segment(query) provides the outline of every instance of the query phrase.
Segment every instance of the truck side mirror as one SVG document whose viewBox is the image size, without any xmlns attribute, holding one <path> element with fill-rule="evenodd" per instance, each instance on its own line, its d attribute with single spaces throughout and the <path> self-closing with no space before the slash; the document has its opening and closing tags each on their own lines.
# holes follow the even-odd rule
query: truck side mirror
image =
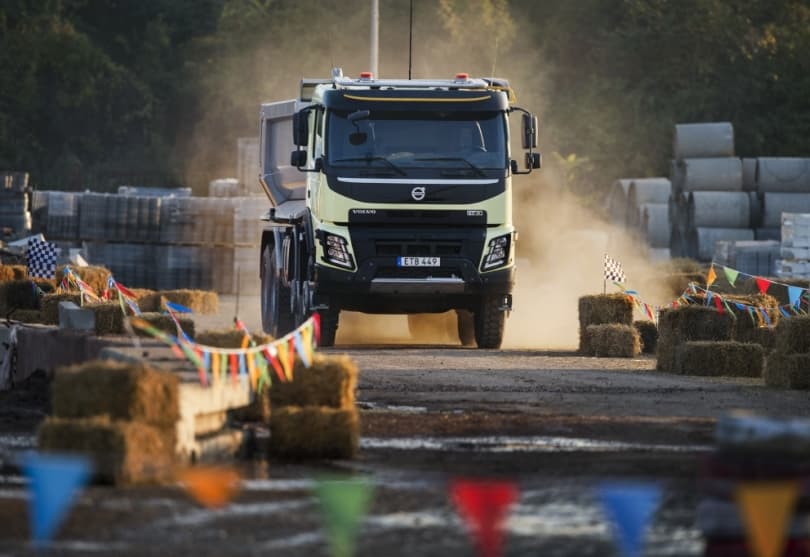
<svg viewBox="0 0 810 557">
<path fill-rule="evenodd" d="M 531 114 L 526 113 L 522 115 L 523 133 L 523 149 L 532 149 L 537 147 L 537 134 L 538 122 L 537 117 Z"/>
<path fill-rule="evenodd" d="M 308 122 L 310 110 L 308 109 L 303 109 L 297 112 L 293 116 L 293 142 L 295 145 L 304 146 L 308 145 L 309 132 L 308 127 Z"/>
<path fill-rule="evenodd" d="M 291 152 L 290 163 L 292 167 L 300 168 L 306 165 L 307 161 L 307 150 L 296 150 Z"/>
<path fill-rule="evenodd" d="M 536 152 L 526 153 L 526 169 L 537 169 L 541 168 L 542 162 L 542 158 L 541 154 Z"/>
</svg>

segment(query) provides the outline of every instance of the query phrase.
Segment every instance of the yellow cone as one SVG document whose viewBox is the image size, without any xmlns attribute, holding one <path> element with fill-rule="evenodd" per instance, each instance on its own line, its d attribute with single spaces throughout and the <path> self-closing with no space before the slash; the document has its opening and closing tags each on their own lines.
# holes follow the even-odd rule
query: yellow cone
<svg viewBox="0 0 810 557">
<path fill-rule="evenodd" d="M 737 504 L 746 528 L 746 535 L 749 548 L 755 557 L 779 557 L 783 551 L 799 488 L 797 482 L 758 482 L 739 485 L 736 491 Z"/>
</svg>

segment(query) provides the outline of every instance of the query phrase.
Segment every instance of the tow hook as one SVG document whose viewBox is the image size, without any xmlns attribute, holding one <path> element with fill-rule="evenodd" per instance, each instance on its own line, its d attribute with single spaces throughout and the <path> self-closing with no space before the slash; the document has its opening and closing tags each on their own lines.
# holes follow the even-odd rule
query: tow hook
<svg viewBox="0 0 810 557">
<path fill-rule="evenodd" d="M 498 309 L 501 311 L 512 312 L 512 294 L 505 294 Z"/>
</svg>

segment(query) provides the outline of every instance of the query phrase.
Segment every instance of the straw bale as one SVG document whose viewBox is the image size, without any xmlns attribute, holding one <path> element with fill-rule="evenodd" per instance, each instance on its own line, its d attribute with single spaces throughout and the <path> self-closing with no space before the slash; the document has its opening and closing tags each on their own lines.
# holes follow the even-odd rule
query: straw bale
<svg viewBox="0 0 810 557">
<path fill-rule="evenodd" d="M 72 302 L 78 306 L 81 305 L 81 295 L 78 293 L 50 293 L 42 297 L 40 304 L 43 321 L 49 324 L 59 324 L 59 317 L 58 306 L 60 302 L 65 301 Z"/>
<path fill-rule="evenodd" d="M 155 304 L 156 298 L 153 297 L 154 291 L 149 289 L 129 288 L 129 291 L 135 296 L 135 300 L 142 312 L 155 312 L 162 311 Z"/>
<path fill-rule="evenodd" d="M 649 354 L 655 354 L 658 338 L 658 329 L 654 322 L 645 320 L 634 321 L 633 325 L 637 330 L 640 336 L 642 352 Z"/>
<path fill-rule="evenodd" d="M 676 272 L 666 276 L 664 282 L 668 287 L 669 293 L 676 298 L 685 292 L 691 282 L 700 285 L 705 285 L 706 281 L 706 275 L 702 272 L 690 272 L 686 273 L 682 272 Z"/>
<path fill-rule="evenodd" d="M 152 311 L 162 310 L 161 297 L 164 297 L 167 301 L 185 306 L 190 309 L 195 313 L 202 314 L 214 314 L 218 312 L 219 306 L 219 301 L 217 293 L 212 291 L 192 290 L 185 289 L 179 290 L 158 291 L 144 296 L 143 301 L 144 307 L 148 308 Z"/>
<path fill-rule="evenodd" d="M 600 357 L 619 357 L 630 358 L 638 356 L 641 352 L 641 345 L 639 332 L 636 328 L 630 325 L 614 324 L 588 325 L 587 332 L 590 347 L 593 351 L 593 355 Z"/>
<path fill-rule="evenodd" d="M 14 271 L 12 267 L 8 265 L 4 265 L 0 264 L 0 282 L 8 282 L 14 280 L 15 276 L 14 275 Z"/>
<path fill-rule="evenodd" d="M 178 378 L 175 374 L 156 370 L 142 363 L 123 363 L 96 360 L 73 366 L 56 369 L 52 390 L 52 410 L 54 416 L 62 418 L 85 418 L 106 415 L 115 420 L 133 420 L 160 427 L 173 427 L 180 417 L 179 410 Z"/>
<path fill-rule="evenodd" d="M 114 485 L 126 485 L 160 483 L 171 481 L 173 474 L 175 447 L 175 428 L 158 428 L 138 422 L 124 421 L 112 421 L 105 417 L 82 419 L 68 419 L 49 417 L 41 425 L 38 432 L 38 448 L 43 451 L 83 453 L 92 459 L 94 464 L 94 479 L 101 483 L 110 483 Z"/>
<path fill-rule="evenodd" d="M 26 265 L 8 265 L 12 270 L 14 275 L 12 280 L 23 280 L 28 278 L 28 271 Z"/>
<path fill-rule="evenodd" d="M 24 279 L 20 280 L 14 280 L 0 283 L 0 309 L 5 310 L 16 309 L 39 309 L 40 297 L 34 286 L 35 285 L 41 290 L 46 293 L 52 292 L 56 289 L 53 281 L 46 279 Z"/>
<path fill-rule="evenodd" d="M 774 346 L 775 350 L 784 354 L 810 353 L 810 315 L 793 316 L 792 318 L 781 320 L 775 329 L 775 335 Z"/>
<path fill-rule="evenodd" d="M 151 312 L 144 312 L 139 317 L 150 324 L 157 329 L 176 336 L 177 330 L 176 325 L 171 316 L 165 313 Z M 178 320 L 184 332 L 194 339 L 195 327 L 195 323 L 190 317 L 183 315 L 178 315 Z M 140 336 L 149 336 L 148 333 L 136 328 L 135 332 Z"/>
<path fill-rule="evenodd" d="M 764 365 L 764 357 L 765 353 L 763 347 L 757 344 L 742 343 L 734 341 L 688 341 L 679 345 L 676 350 L 675 364 L 673 372 L 685 375 L 713 376 L 752 377 L 761 377 Z"/>
<path fill-rule="evenodd" d="M 335 356 L 327 356 L 315 354 L 311 368 L 306 368 L 300 360 L 296 360 L 294 368 L 294 379 L 290 382 L 275 381 L 270 391 L 271 408 L 289 406 L 322 406 L 334 408 L 350 408 L 354 406 L 358 372 L 356 365 L 347 355 Z"/>
<path fill-rule="evenodd" d="M 90 286 L 96 294 L 101 294 L 107 287 L 109 277 L 111 273 L 107 268 L 99 266 L 87 266 L 83 267 L 75 266 L 71 266 L 71 271 L 76 275 L 84 282 Z M 58 266 L 56 270 L 56 280 L 57 284 L 61 282 L 64 275 L 64 266 Z"/>
<path fill-rule="evenodd" d="M 205 330 L 198 333 L 194 338 L 195 342 L 202 345 L 233 349 L 242 347 L 244 333 L 233 328 L 219 330 Z M 265 344 L 274 340 L 271 336 L 261 333 L 252 333 L 252 337 L 256 344 Z"/>
<path fill-rule="evenodd" d="M 270 441 L 268 446 L 270 454 L 290 458 L 352 458 L 356 455 L 359 444 L 359 416 L 356 408 L 344 409 L 310 406 L 302 407 L 288 406 L 273 410 L 273 416 L 270 422 Z"/>
<path fill-rule="evenodd" d="M 632 325 L 633 319 L 633 303 L 623 293 L 583 296 L 579 300 L 580 349 L 584 354 L 590 354 L 594 351 L 589 345 L 589 340 L 587 336 L 587 328 L 591 325 L 614 323 Z"/>
<path fill-rule="evenodd" d="M 778 351 L 774 351 L 768 356 L 765 370 L 763 375 L 766 386 L 794 389 L 810 390 L 810 354 L 803 353 L 799 354 L 788 354 Z"/>
<path fill-rule="evenodd" d="M 119 302 L 104 302 L 87 304 L 84 307 L 93 311 L 95 315 L 96 334 L 101 335 L 107 335 L 122 334 L 124 331 L 124 315 L 120 306 Z"/>
<path fill-rule="evenodd" d="M 657 358 L 657 369 L 663 371 L 671 371 L 675 364 L 675 351 L 678 345 L 687 341 L 723 341 L 732 339 L 734 325 L 732 316 L 727 311 L 722 314 L 712 307 L 689 305 L 673 309 L 662 309 L 659 315 L 658 330 L 659 334 L 656 352 Z"/>
<path fill-rule="evenodd" d="M 16 309 L 10 315 L 10 319 L 25 323 L 50 324 L 48 323 L 40 310 L 22 309 Z"/>
</svg>

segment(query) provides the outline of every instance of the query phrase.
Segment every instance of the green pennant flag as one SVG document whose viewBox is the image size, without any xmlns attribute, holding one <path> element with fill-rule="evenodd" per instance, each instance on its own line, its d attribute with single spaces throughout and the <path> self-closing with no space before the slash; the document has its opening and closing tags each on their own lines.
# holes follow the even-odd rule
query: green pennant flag
<svg viewBox="0 0 810 557">
<path fill-rule="evenodd" d="M 730 285 L 734 287 L 739 274 L 737 270 L 724 266 L 723 268 L 726 277 Z"/>
<path fill-rule="evenodd" d="M 320 502 L 322 514 L 333 557 L 351 557 L 354 553 L 355 536 L 360 523 L 366 514 L 373 495 L 373 485 L 362 479 L 349 479 L 345 480 L 317 480 L 314 490 Z"/>
</svg>

